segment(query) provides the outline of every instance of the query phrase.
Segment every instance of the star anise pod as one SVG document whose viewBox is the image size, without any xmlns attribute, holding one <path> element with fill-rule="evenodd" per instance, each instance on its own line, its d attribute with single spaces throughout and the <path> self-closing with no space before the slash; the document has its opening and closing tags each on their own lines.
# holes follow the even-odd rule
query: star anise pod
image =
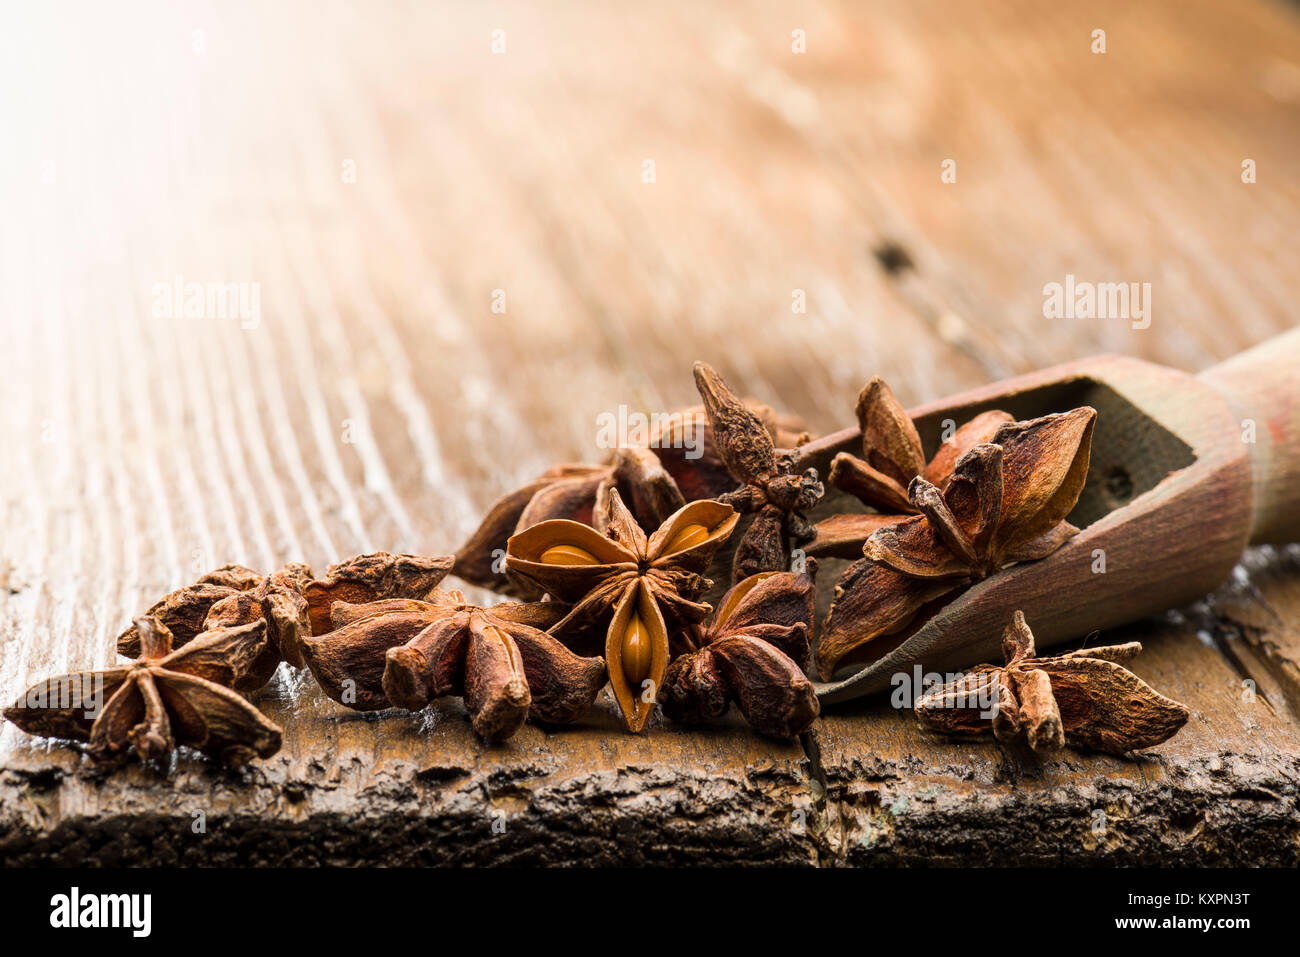
<svg viewBox="0 0 1300 957">
<path fill-rule="evenodd" d="M 385 599 L 410 599 L 421 600 L 434 593 L 437 587 L 450 572 L 454 564 L 454 556 L 428 556 L 379 552 L 354 557 L 330 566 L 325 577 L 307 583 L 302 590 L 307 602 L 312 634 L 322 634 L 332 629 L 331 610 L 335 602 L 364 603 Z"/>
<path fill-rule="evenodd" d="M 593 627 L 605 626 L 605 652 L 610 682 L 629 731 L 640 732 L 650 718 L 670 657 L 669 633 L 703 620 L 711 609 L 697 600 L 711 584 L 702 576 L 714 554 L 732 532 L 739 517 L 731 507 L 707 500 L 688 504 L 672 515 L 648 538 L 614 488 L 607 496 L 604 535 L 589 526 L 566 520 L 544 521 L 509 538 L 506 562 L 510 573 L 535 584 L 558 600 L 572 604 L 572 610 L 550 632 L 562 638 Z"/>
<path fill-rule="evenodd" d="M 816 533 L 804 514 L 822 498 L 824 487 L 815 468 L 798 471 L 800 456 L 796 449 L 777 449 L 765 426 L 737 397 L 711 367 L 700 361 L 694 365 L 695 380 L 710 421 L 719 456 L 740 487 L 715 497 L 718 502 L 732 506 L 740 513 L 756 515 L 736 548 L 733 565 L 733 583 L 760 572 L 782 570 L 789 567 L 791 549 L 811 541 Z"/>
<path fill-rule="evenodd" d="M 476 530 L 456 552 L 454 571 L 464 581 L 510 594 L 522 594 L 526 597 L 536 597 L 536 590 L 510 580 L 504 574 L 505 541 L 516 531 L 545 520 L 563 518 L 589 524 L 598 486 L 611 472 L 611 466 L 577 464 L 562 464 L 549 469 L 533 481 L 507 494 L 495 502 Z"/>
<path fill-rule="evenodd" d="M 660 699 L 667 717 L 680 723 L 699 724 L 718 718 L 735 702 L 750 725 L 762 733 L 786 738 L 806 731 L 820 711 L 813 685 L 802 671 L 811 649 L 811 625 L 815 615 L 814 560 L 808 560 L 806 573 L 766 572 L 747 577 L 726 594 L 708 625 L 694 625 L 685 630 L 683 638 L 691 649 L 671 660 Z"/>
<path fill-rule="evenodd" d="M 201 577 L 196 583 L 171 592 L 148 609 L 144 615 L 167 626 L 177 647 L 184 646 L 202 631 L 260 620 L 268 622 L 268 639 L 257 661 L 240 677 L 237 690 L 253 690 L 267 683 L 282 659 L 295 667 L 303 667 L 302 639 L 311 632 L 313 621 L 327 620 L 329 600 L 335 596 L 364 601 L 382 597 L 423 597 L 449 572 L 453 559 L 379 553 L 358 556 L 330 567 L 325 580 L 314 583 L 312 570 L 304 564 L 290 564 L 265 577 L 241 565 L 229 564 Z M 140 654 L 140 637 L 134 624 L 118 637 L 118 653 L 134 658 Z"/>
<path fill-rule="evenodd" d="M 553 467 L 535 480 L 497 500 L 473 534 L 456 553 L 455 575 L 471 583 L 523 598 L 538 598 L 542 593 L 528 583 L 502 575 L 505 541 L 512 535 L 546 520 L 567 519 L 601 529 L 608 490 L 616 489 L 643 529 L 652 531 L 687 502 L 713 498 L 735 488 L 735 480 L 718 454 L 712 426 L 699 406 L 667 415 L 641 446 L 634 444 L 616 449 L 606 465 L 569 464 Z M 779 416 L 769 407 L 750 401 L 745 404 L 777 444 L 794 446 L 809 439 L 795 420 Z"/>
<path fill-rule="evenodd" d="M 873 639 L 903 630 L 926 603 L 979 580 L 1011 564 L 1042 559 L 1079 531 L 1065 520 L 1083 490 L 1087 474 L 1095 409 L 1083 407 L 1071 411 L 1001 426 L 993 443 L 980 444 L 960 456 L 943 491 L 918 475 L 909 486 L 909 500 L 919 513 L 876 530 L 864 545 L 864 558 L 850 566 L 839 581 L 817 653 L 818 670 L 827 680 L 841 663 L 859 658 Z"/>
<path fill-rule="evenodd" d="M 1141 652 L 1140 642 L 1086 649 L 1051 657 L 1036 658 L 1033 636 L 1021 611 L 1016 611 L 1003 636 L 1004 667 L 985 666 L 916 700 L 916 719 L 927 729 L 948 734 L 983 734 L 991 731 L 1001 742 L 1023 741 L 1039 754 L 1053 751 L 1066 744 L 1117 755 L 1154 746 L 1173 736 L 1189 720 L 1188 708 L 1160 694 L 1120 664 Z"/>
<path fill-rule="evenodd" d="M 546 723 L 570 723 L 588 711 L 606 680 L 604 658 L 578 656 L 544 630 L 561 616 L 556 602 L 504 603 L 487 609 L 467 604 L 459 592 L 449 592 L 453 605 L 442 618 L 406 644 L 388 651 L 383 680 L 385 693 L 394 704 L 414 711 L 440 695 L 457 694 L 464 696 L 480 735 L 508 737 L 528 713 Z"/>
<path fill-rule="evenodd" d="M 306 641 L 305 651 L 308 664 L 327 696 L 355 710 L 370 711 L 394 706 L 417 712 L 439 696 L 463 697 L 475 731 L 488 739 L 506 739 L 518 731 L 529 714 L 547 723 L 570 723 L 587 711 L 605 682 L 604 660 L 578 656 L 544 630 L 562 617 L 566 608 L 557 602 L 505 603 L 486 608 L 469 604 L 460 592 L 437 590 L 424 601 L 393 599 L 364 603 L 334 602 L 330 611 L 332 631 Z"/>
<path fill-rule="evenodd" d="M 245 763 L 256 756 L 269 757 L 281 748 L 281 729 L 231 688 L 252 667 L 266 644 L 266 623 L 261 619 L 234 627 L 222 627 L 196 635 L 184 647 L 172 650 L 172 634 L 162 622 L 146 617 L 135 621 L 141 656 L 133 664 L 97 672 L 79 672 L 49 678 L 32 686 L 3 715 L 30 734 L 88 742 L 91 758 L 107 762 L 124 756 L 132 746 L 142 760 L 166 758 L 179 744 L 193 747 L 230 766 Z"/>
<path fill-rule="evenodd" d="M 918 512 L 907 492 L 912 481 L 919 476 L 941 489 L 946 486 L 957 460 L 974 446 L 991 441 L 1000 427 L 1014 420 L 1008 413 L 995 410 L 980 414 L 956 430 L 941 446 L 927 465 L 916 427 L 883 379 L 873 378 L 859 393 L 856 410 L 862 437 L 862 458 L 843 451 L 834 457 L 828 478 L 831 485 L 853 495 L 877 512 L 835 515 L 816 524 L 817 538 L 807 548 L 809 555 L 848 558 L 858 557 L 867 538 L 877 529 Z"/>
<path fill-rule="evenodd" d="M 533 600 L 543 594 L 534 584 L 503 575 L 504 544 L 511 535 L 544 521 L 562 519 L 593 525 L 597 524 L 597 503 L 610 487 L 620 488 L 640 521 L 656 526 L 686 502 L 680 490 L 653 450 L 642 448 L 618 448 L 608 466 L 560 465 L 543 474 L 538 480 L 498 501 L 472 536 L 456 554 L 455 573 L 465 581 Z"/>
</svg>

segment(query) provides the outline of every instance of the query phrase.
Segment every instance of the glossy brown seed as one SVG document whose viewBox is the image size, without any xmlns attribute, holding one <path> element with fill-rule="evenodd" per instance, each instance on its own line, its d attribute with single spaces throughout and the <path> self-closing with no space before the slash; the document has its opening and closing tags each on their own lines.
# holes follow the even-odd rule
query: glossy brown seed
<svg viewBox="0 0 1300 957">
<path fill-rule="evenodd" d="M 544 564 L 561 565 L 594 565 L 599 564 L 598 560 L 589 552 L 575 545 L 562 544 L 550 547 L 542 553 L 539 560 Z"/>
<path fill-rule="evenodd" d="M 706 541 L 710 532 L 707 526 L 697 523 L 693 523 L 685 526 L 676 533 L 664 547 L 663 554 L 671 554 L 691 548 Z"/>
<path fill-rule="evenodd" d="M 649 676 L 653 654 L 650 637 L 646 627 L 637 614 L 633 612 L 624 630 L 620 652 L 620 656 L 624 675 L 629 685 L 638 686 Z"/>
</svg>

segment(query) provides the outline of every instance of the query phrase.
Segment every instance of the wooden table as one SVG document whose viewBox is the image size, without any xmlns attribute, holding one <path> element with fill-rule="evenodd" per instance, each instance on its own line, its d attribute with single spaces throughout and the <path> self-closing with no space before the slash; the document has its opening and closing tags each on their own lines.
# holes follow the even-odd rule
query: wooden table
<svg viewBox="0 0 1300 957">
<path fill-rule="evenodd" d="M 157 596 L 228 560 L 266 569 L 297 558 L 316 566 L 369 549 L 447 553 L 497 496 L 557 461 L 592 459 L 597 415 L 618 408 L 665 410 L 693 402 L 690 362 L 706 358 L 739 388 L 826 431 L 850 424 L 857 388 L 880 373 L 909 405 L 1043 365 L 1112 350 L 1196 371 L 1295 324 L 1300 206 L 1300 17 L 1282 2 L 816 3 L 797 4 L 320 4 L 145 5 L 130 17 L 99 6 L 28 5 L 2 37 L 0 319 L 3 323 L 0 592 L 0 690 L 6 700 L 41 675 L 114 661 L 113 636 Z M 283 752 L 237 772 L 182 754 L 170 769 L 95 770 L 72 748 L 0 730 L 0 852 L 8 863 L 1086 863 L 1290 863 L 1300 860 L 1300 553 L 1295 546 L 1248 553 L 1235 579 L 1202 603 L 1103 637 L 1146 644 L 1135 671 L 1194 711 L 1187 728 L 1164 746 L 1130 761 L 1070 752 L 1040 763 L 990 743 L 936 742 L 883 700 L 831 710 L 802 741 L 771 742 L 734 721 L 700 734 L 659 723 L 640 738 L 619 733 L 609 700 L 578 729 L 548 733 L 532 726 L 495 748 L 472 736 L 459 705 L 358 716 L 323 698 L 309 674 L 284 671 L 258 701 L 286 730 Z M 1044 319 L 1043 286 L 1066 278 L 1152 283 L 1152 322 Z M 258 319 L 169 317 L 159 288 L 175 281 L 258 284 Z"/>
</svg>

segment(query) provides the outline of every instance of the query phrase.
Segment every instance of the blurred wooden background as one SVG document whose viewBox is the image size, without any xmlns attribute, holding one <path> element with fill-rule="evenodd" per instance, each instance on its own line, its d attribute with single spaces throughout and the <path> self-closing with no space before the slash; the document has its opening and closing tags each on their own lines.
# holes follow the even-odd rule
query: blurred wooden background
<svg viewBox="0 0 1300 957">
<path fill-rule="evenodd" d="M 0 436 L 0 692 L 6 700 L 42 674 L 113 662 L 113 635 L 157 596 L 228 560 L 266 569 L 292 559 L 318 567 L 363 550 L 449 552 L 497 496 L 557 461 L 591 459 L 600 412 L 669 409 L 694 401 L 689 364 L 706 358 L 742 391 L 802 416 L 819 432 L 850 425 L 857 388 L 880 373 L 910 405 L 1028 369 L 1111 350 L 1195 371 L 1297 323 L 1300 198 L 1300 15 L 1279 1 L 806 3 L 237 3 L 27 4 L 0 27 Z M 361 720 L 322 700 L 309 676 L 287 674 L 264 698 L 288 732 L 285 753 L 234 778 L 184 758 L 163 791 L 143 768 L 89 780 L 75 752 L 0 728 L 0 845 L 13 860 L 359 860 L 386 852 L 356 816 L 403 806 L 412 817 L 388 831 L 415 861 L 572 859 L 986 860 L 1012 827 L 1027 859 L 1204 861 L 1298 855 L 1296 718 L 1300 556 L 1281 549 L 1257 554 L 1223 596 L 1134 634 L 1150 644 L 1145 674 L 1198 711 L 1192 725 L 1156 757 L 1128 763 L 1073 754 L 1033 767 L 991 745 L 936 747 L 887 706 L 838 712 L 801 745 L 756 740 L 737 725 L 692 739 L 666 727 L 647 739 L 622 739 L 604 715 L 568 737 L 530 729 L 506 749 L 483 749 L 454 711 Z M 1065 279 L 1152 284 L 1152 322 L 1043 318 L 1043 285 Z M 154 287 L 184 282 L 258 284 L 259 320 L 158 317 Z M 177 814 L 220 803 L 211 835 L 134 845 L 96 822 Z M 501 806 L 517 821 L 506 852 L 474 829 Z M 648 802 L 624 847 L 600 828 L 621 828 L 620 795 Z M 1257 682 L 1259 702 L 1240 706 L 1242 678 Z"/>
</svg>

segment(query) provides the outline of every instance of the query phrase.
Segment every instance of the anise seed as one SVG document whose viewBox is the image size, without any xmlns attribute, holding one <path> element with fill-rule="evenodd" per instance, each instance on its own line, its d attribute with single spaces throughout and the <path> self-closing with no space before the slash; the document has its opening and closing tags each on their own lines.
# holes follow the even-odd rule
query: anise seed
<svg viewBox="0 0 1300 957">
<path fill-rule="evenodd" d="M 542 564 L 559 565 L 596 565 L 600 562 L 589 552 L 575 545 L 562 544 L 550 547 L 542 553 L 539 560 Z"/>
<path fill-rule="evenodd" d="M 634 612 L 630 617 L 622 638 L 621 648 L 623 673 L 630 685 L 638 688 L 650 673 L 653 650 L 650 636 L 639 616 Z"/>
<path fill-rule="evenodd" d="M 671 554 L 691 548 L 707 540 L 710 531 L 704 524 L 692 523 L 683 528 L 665 545 L 664 554 Z"/>
</svg>

